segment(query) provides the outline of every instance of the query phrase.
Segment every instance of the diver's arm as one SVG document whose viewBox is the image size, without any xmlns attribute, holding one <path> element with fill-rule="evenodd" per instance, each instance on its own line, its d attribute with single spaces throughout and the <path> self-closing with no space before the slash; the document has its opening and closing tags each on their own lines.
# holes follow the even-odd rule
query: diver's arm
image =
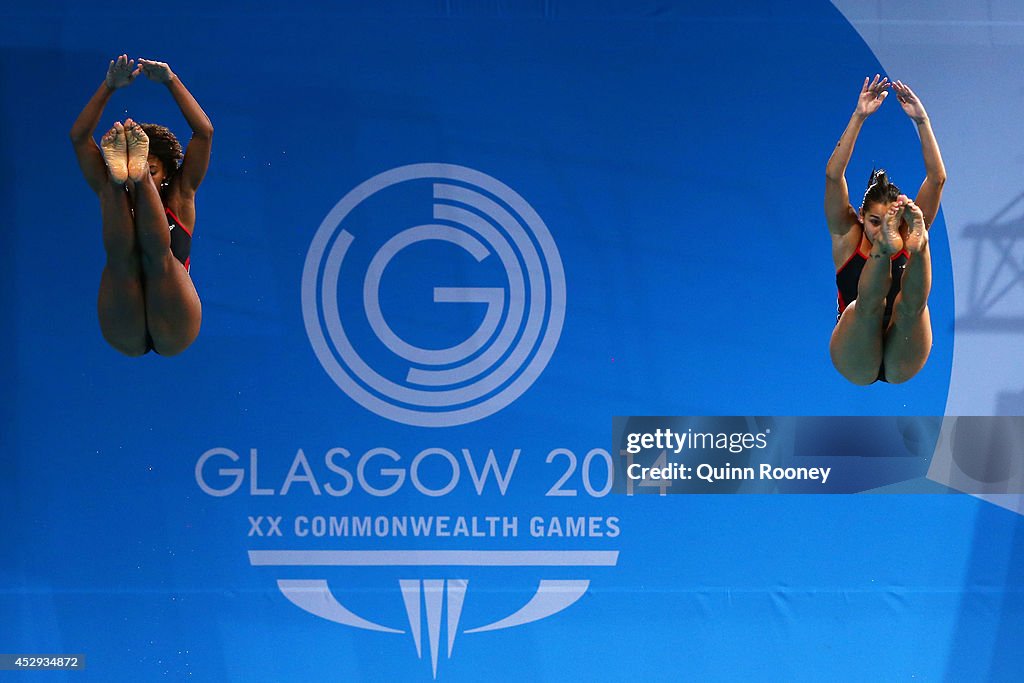
<svg viewBox="0 0 1024 683">
<path fill-rule="evenodd" d="M 850 159 L 855 142 L 865 119 L 855 112 L 835 147 L 826 167 L 825 211 L 829 230 L 834 234 L 845 234 L 852 225 L 849 216 L 851 209 L 845 172 Z"/>
<path fill-rule="evenodd" d="M 148 78 L 166 85 L 193 133 L 192 137 L 188 144 L 179 172 L 180 189 L 193 193 L 201 182 L 208 168 L 212 148 L 213 124 L 196 100 L 166 63 L 139 59 L 143 71 Z"/>
<path fill-rule="evenodd" d="M 921 141 L 923 158 L 926 171 L 926 176 L 914 201 L 923 213 L 926 224 L 929 228 L 937 215 L 941 199 L 941 195 L 947 176 L 936 139 L 930 123 L 930 119 L 922 103 L 910 87 L 897 80 L 892 86 L 903 109 L 916 125 Z"/>
<path fill-rule="evenodd" d="M 826 168 L 825 212 L 829 229 L 833 235 L 845 235 L 857 221 L 850 203 L 845 172 L 852 155 L 855 143 L 865 120 L 879 108 L 887 95 L 888 80 L 877 75 L 871 80 L 865 78 L 858 100 L 856 108 L 829 159 Z"/>
<path fill-rule="evenodd" d="M 103 110 L 113 94 L 114 90 L 104 82 L 98 88 L 76 119 L 70 131 L 70 139 L 74 145 L 91 139 L 102 115 Z"/>
<path fill-rule="evenodd" d="M 94 132 L 99 122 L 105 107 L 115 90 L 131 83 L 139 72 L 138 68 L 133 70 L 134 62 L 122 55 L 115 60 L 111 60 L 105 79 L 92 96 L 73 124 L 69 134 L 80 167 L 87 182 L 94 191 L 98 192 L 107 180 L 108 174 L 102 155 L 93 138 Z"/>
</svg>

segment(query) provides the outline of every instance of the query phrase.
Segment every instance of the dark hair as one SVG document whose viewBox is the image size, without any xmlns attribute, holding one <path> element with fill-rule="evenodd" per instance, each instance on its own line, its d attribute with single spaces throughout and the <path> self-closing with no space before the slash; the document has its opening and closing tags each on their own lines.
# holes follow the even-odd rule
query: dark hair
<svg viewBox="0 0 1024 683">
<path fill-rule="evenodd" d="M 157 124 L 144 123 L 140 124 L 149 139 L 149 152 L 158 158 L 162 163 L 168 178 L 172 177 L 178 168 L 178 162 L 184 157 L 181 145 L 173 133 L 167 128 Z"/>
<path fill-rule="evenodd" d="M 861 207 L 862 211 L 869 203 L 881 203 L 885 204 L 895 202 L 899 197 L 901 193 L 900 189 L 895 185 L 889 182 L 885 169 L 873 169 L 868 188 L 864 196 Z"/>
</svg>

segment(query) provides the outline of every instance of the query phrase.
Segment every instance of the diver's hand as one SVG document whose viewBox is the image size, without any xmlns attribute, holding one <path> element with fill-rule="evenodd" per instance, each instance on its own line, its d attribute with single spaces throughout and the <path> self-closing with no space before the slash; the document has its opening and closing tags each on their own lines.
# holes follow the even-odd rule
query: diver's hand
<svg viewBox="0 0 1024 683">
<path fill-rule="evenodd" d="M 860 93 L 855 111 L 855 114 L 865 119 L 876 111 L 877 111 L 887 96 L 889 83 L 887 77 L 881 77 L 877 73 L 873 80 L 865 79 Z"/>
<path fill-rule="evenodd" d="M 928 115 L 923 105 L 919 99 L 909 86 L 898 80 L 890 85 L 906 114 L 918 124 L 922 123 L 928 119 Z"/>
<path fill-rule="evenodd" d="M 105 84 L 112 90 L 127 86 L 136 78 L 140 71 L 142 66 L 136 68 L 134 60 L 130 60 L 126 54 L 123 54 L 114 60 L 111 59 L 105 79 Z"/>
<path fill-rule="evenodd" d="M 156 82 L 165 84 L 171 82 L 175 77 L 168 64 L 161 62 L 139 58 L 140 67 L 147 78 Z"/>
</svg>

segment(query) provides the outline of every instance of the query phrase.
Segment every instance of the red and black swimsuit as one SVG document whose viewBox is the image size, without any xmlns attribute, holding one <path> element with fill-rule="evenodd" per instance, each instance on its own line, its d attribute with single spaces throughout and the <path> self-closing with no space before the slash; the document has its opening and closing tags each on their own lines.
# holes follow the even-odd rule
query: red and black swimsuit
<svg viewBox="0 0 1024 683">
<path fill-rule="evenodd" d="M 165 212 L 167 217 L 170 231 L 171 250 L 174 257 L 189 271 L 190 265 L 190 253 L 192 236 L 192 232 L 183 226 L 182 222 L 178 218 L 169 208 L 165 208 Z"/>
<path fill-rule="evenodd" d="M 859 244 L 855 251 L 839 269 L 836 274 L 836 281 L 838 292 L 838 307 L 837 322 L 846 308 L 857 296 L 860 276 L 868 257 L 862 254 Z M 900 291 L 903 272 L 910 257 L 906 250 L 902 250 L 895 255 L 891 257 L 891 272 L 892 280 L 890 289 L 887 295 L 882 327 L 883 331 L 887 328 L 892 315 L 893 306 L 896 297 Z"/>
</svg>

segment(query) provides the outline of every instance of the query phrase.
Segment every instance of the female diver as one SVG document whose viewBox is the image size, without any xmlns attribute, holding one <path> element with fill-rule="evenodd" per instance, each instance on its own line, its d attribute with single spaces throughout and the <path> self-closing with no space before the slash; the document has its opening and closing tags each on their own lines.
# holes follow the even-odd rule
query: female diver
<svg viewBox="0 0 1024 683">
<path fill-rule="evenodd" d="M 826 167 L 825 213 L 832 238 L 832 253 L 837 275 L 839 317 L 831 337 L 830 351 L 833 364 L 844 377 L 856 385 L 867 385 L 879 380 L 894 383 L 907 382 L 924 367 L 932 346 L 932 333 L 927 303 L 931 284 L 931 267 L 927 233 L 938 212 L 946 173 L 925 107 L 908 85 L 875 76 L 873 80 L 865 79 L 855 110 Z M 882 105 L 891 87 L 905 112 L 915 122 L 921 140 L 926 176 L 914 201 L 901 193 L 881 169 L 874 171 L 858 212 L 850 204 L 845 172 L 863 122 Z"/>
<path fill-rule="evenodd" d="M 188 272 L 191 237 L 195 221 L 195 193 L 209 165 L 213 128 L 207 115 L 166 63 L 140 59 L 137 66 L 125 54 L 110 62 L 106 77 L 74 123 L 70 135 L 83 175 L 100 200 L 106 264 L 102 274 L 98 299 L 98 316 L 103 336 L 112 347 L 129 356 L 143 355 L 151 349 L 162 355 L 175 355 L 185 350 L 197 337 L 201 322 L 201 304 Z M 140 72 L 149 79 L 167 86 L 193 133 L 184 156 L 177 138 L 164 126 L 137 123 L 130 119 L 115 124 L 96 145 L 92 135 L 113 92 L 132 83 Z"/>
</svg>

